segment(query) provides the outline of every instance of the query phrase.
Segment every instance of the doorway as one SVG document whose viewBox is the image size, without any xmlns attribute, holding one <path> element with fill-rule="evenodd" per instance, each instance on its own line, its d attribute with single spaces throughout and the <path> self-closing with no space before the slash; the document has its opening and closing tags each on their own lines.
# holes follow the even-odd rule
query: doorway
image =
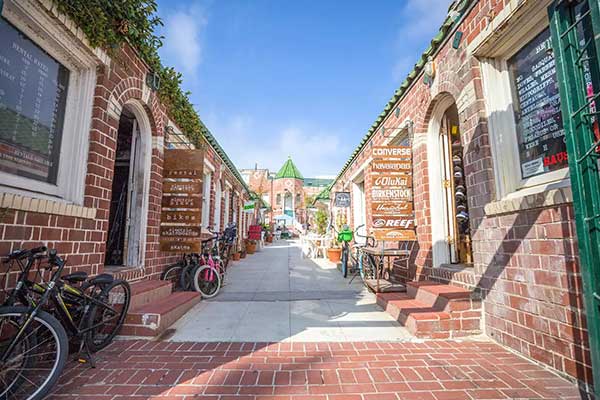
<svg viewBox="0 0 600 400">
<path fill-rule="evenodd" d="M 141 266 L 143 262 L 145 219 L 145 203 L 144 199 L 145 181 L 145 154 L 140 125 L 133 112 L 124 106 L 119 122 L 112 189 L 109 216 L 109 224 L 104 264 L 111 267 L 134 266 Z"/>
<path fill-rule="evenodd" d="M 445 227 L 450 264 L 471 264 L 473 260 L 472 255 L 469 214 L 463 158 L 463 146 L 460 133 L 458 111 L 456 105 L 452 104 L 443 114 L 440 127 L 440 139 L 442 186 Z"/>
</svg>

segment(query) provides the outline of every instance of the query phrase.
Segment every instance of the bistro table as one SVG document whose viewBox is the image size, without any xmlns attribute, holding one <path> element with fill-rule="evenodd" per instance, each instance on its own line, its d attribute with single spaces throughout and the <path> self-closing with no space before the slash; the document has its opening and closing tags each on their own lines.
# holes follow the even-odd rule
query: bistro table
<svg viewBox="0 0 600 400">
<path fill-rule="evenodd" d="M 411 254 L 411 250 L 407 248 L 402 249 L 386 248 L 380 247 L 365 247 L 361 249 L 362 252 L 372 256 L 376 264 L 375 269 L 375 274 L 374 279 L 365 279 L 365 282 L 368 287 L 376 293 L 391 292 L 406 292 L 406 286 L 401 283 L 394 283 L 390 280 L 386 278 L 386 271 L 388 278 L 391 274 L 391 268 L 386 267 L 386 260 L 388 265 L 394 262 L 392 259 L 399 258 L 406 259 L 407 261 Z"/>
</svg>

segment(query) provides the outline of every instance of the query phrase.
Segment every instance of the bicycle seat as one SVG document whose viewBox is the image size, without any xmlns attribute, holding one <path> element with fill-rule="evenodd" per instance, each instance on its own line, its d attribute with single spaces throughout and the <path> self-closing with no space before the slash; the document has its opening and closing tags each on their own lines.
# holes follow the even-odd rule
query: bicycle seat
<svg viewBox="0 0 600 400">
<path fill-rule="evenodd" d="M 88 277 L 87 273 L 83 271 L 78 271 L 65 275 L 61 277 L 62 279 L 71 283 L 76 283 L 85 281 Z"/>
<path fill-rule="evenodd" d="M 110 274 L 104 273 L 98 275 L 94 277 L 89 280 L 89 283 L 93 285 L 103 285 L 107 284 L 112 283 L 114 279 L 112 275 Z"/>
</svg>

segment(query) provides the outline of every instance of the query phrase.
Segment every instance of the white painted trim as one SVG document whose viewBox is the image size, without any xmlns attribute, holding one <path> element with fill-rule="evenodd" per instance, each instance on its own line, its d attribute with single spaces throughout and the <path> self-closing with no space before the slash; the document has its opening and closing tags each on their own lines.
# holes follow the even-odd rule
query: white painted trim
<svg viewBox="0 0 600 400">
<path fill-rule="evenodd" d="M 207 168 L 212 172 L 214 173 L 216 170 L 215 166 L 209 161 L 206 159 L 204 159 L 204 163 Z"/>
<path fill-rule="evenodd" d="M 359 179 L 360 174 L 363 174 L 368 165 L 372 162 L 372 157 L 369 157 L 347 180 L 349 182 L 353 182 Z"/>
<path fill-rule="evenodd" d="M 408 117 L 404 119 L 404 121 L 396 128 L 389 128 L 394 130 L 394 134 L 393 132 L 389 137 L 385 138 L 382 144 L 384 146 L 386 146 L 393 141 L 399 136 L 405 134 L 403 133 L 407 133 L 410 138 L 410 129 L 413 128 L 414 124 L 412 120 Z"/>
<path fill-rule="evenodd" d="M 440 138 L 441 121 L 446 110 L 455 102 L 451 96 L 447 95 L 437 100 L 432 111 L 428 129 L 428 159 L 429 181 L 430 205 L 432 237 L 432 250 L 433 266 L 438 267 L 442 264 L 446 264 L 450 262 L 450 254 L 446 236 L 447 216 L 444 207 L 437 206 L 444 203 L 444 194 L 442 180 L 443 180 L 442 153 Z"/>
<path fill-rule="evenodd" d="M 0 191 L 36 198 L 83 205 L 83 201 L 89 144 L 88 135 L 90 131 L 93 100 L 96 81 L 96 67 L 101 62 L 86 44 L 73 38 L 72 32 L 65 26 L 57 23 L 55 19 L 32 1 L 5 0 L 2 16 L 59 62 L 69 69 L 70 73 L 61 144 L 57 181 L 56 185 L 3 172 L 0 172 Z"/>
</svg>

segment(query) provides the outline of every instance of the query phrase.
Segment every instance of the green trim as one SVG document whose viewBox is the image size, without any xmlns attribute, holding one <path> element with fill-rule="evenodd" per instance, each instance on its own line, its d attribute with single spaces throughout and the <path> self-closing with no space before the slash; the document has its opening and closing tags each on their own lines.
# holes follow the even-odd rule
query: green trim
<svg viewBox="0 0 600 400">
<path fill-rule="evenodd" d="M 443 43 L 448 39 L 449 35 L 462 19 L 470 5 L 474 4 L 479 0 L 457 0 L 450 8 L 447 16 L 436 35 L 432 40 L 430 45 L 423 53 L 407 77 L 384 107 L 384 109 L 377 118 L 348 159 L 332 183 L 335 184 L 352 164 L 372 137 L 377 131 L 381 124 L 389 114 L 396 104 L 408 93 L 408 89 L 416 82 L 418 82 L 417 78 L 422 72 L 428 58 L 435 55 Z M 456 7 L 452 6 L 456 3 Z"/>
</svg>

